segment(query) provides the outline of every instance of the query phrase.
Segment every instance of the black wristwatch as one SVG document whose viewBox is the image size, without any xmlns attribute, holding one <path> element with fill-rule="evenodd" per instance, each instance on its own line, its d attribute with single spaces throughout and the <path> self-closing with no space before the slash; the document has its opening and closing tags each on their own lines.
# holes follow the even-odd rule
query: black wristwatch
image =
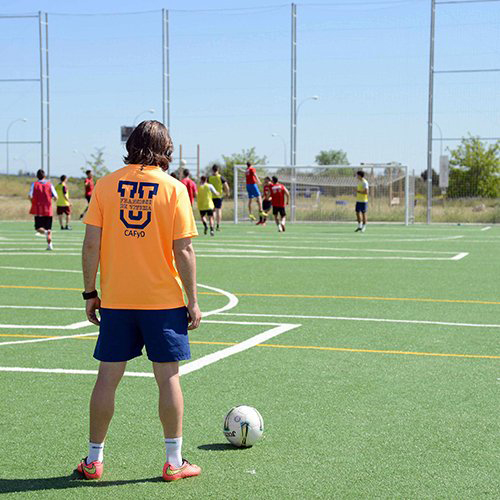
<svg viewBox="0 0 500 500">
<path fill-rule="evenodd" d="M 98 293 L 97 290 L 95 290 L 91 292 L 82 292 L 83 299 L 86 300 L 92 299 L 98 297 Z"/>
</svg>

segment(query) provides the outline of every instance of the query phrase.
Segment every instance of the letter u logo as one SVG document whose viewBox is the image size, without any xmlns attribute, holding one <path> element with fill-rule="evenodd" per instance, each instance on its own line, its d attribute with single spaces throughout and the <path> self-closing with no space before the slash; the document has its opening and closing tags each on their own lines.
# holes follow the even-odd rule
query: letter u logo
<svg viewBox="0 0 500 500">
<path fill-rule="evenodd" d="M 152 214 L 152 202 L 147 200 L 152 200 L 154 196 L 158 193 L 159 184 L 148 182 L 139 182 L 120 180 L 118 186 L 118 191 L 121 197 L 120 204 L 120 219 L 126 228 L 135 229 L 144 229 L 151 222 Z"/>
</svg>

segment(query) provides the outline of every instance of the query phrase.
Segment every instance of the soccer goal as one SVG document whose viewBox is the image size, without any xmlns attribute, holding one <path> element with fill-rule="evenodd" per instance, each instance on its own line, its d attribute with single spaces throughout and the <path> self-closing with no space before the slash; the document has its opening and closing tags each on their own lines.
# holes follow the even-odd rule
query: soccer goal
<svg viewBox="0 0 500 500">
<path fill-rule="evenodd" d="M 368 217 L 370 221 L 413 223 L 414 198 L 413 180 L 409 174 L 408 166 L 392 163 L 386 164 L 341 165 L 309 165 L 292 167 L 284 166 L 254 165 L 262 183 L 266 176 L 276 176 L 280 182 L 286 186 L 290 193 L 290 204 L 287 208 L 291 222 L 329 222 L 353 221 L 356 198 L 357 179 L 356 172 L 362 170 L 369 185 Z M 234 220 L 236 224 L 249 219 L 245 174 L 246 165 L 234 165 Z M 260 188 L 262 194 L 262 184 Z"/>
</svg>

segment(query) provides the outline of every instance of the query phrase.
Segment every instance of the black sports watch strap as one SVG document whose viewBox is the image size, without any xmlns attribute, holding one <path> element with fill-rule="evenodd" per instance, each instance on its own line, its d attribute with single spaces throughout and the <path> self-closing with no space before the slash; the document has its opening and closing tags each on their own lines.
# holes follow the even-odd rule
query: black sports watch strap
<svg viewBox="0 0 500 500">
<path fill-rule="evenodd" d="M 98 297 L 98 293 L 97 290 L 95 290 L 91 292 L 82 292 L 82 296 L 84 300 L 87 300 L 92 299 Z"/>
</svg>

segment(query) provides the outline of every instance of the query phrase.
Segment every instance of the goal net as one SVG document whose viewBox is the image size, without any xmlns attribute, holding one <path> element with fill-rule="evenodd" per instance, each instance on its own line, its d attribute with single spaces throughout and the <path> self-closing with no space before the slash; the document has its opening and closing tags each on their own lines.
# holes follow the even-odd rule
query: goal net
<svg viewBox="0 0 500 500">
<path fill-rule="evenodd" d="M 371 221 L 413 223 L 414 191 L 407 167 L 397 164 L 364 164 L 362 165 L 312 165 L 291 167 L 285 166 L 254 165 L 261 183 L 266 178 L 276 176 L 280 182 L 286 186 L 290 193 L 290 204 L 287 208 L 288 219 L 292 222 L 354 221 L 357 181 L 356 172 L 362 170 L 369 185 L 368 219 Z M 246 166 L 237 164 L 234 168 L 234 223 L 249 220 L 245 172 Z M 251 208 L 256 213 L 257 209 L 255 205 Z M 262 184 L 259 188 L 262 194 Z"/>
</svg>

